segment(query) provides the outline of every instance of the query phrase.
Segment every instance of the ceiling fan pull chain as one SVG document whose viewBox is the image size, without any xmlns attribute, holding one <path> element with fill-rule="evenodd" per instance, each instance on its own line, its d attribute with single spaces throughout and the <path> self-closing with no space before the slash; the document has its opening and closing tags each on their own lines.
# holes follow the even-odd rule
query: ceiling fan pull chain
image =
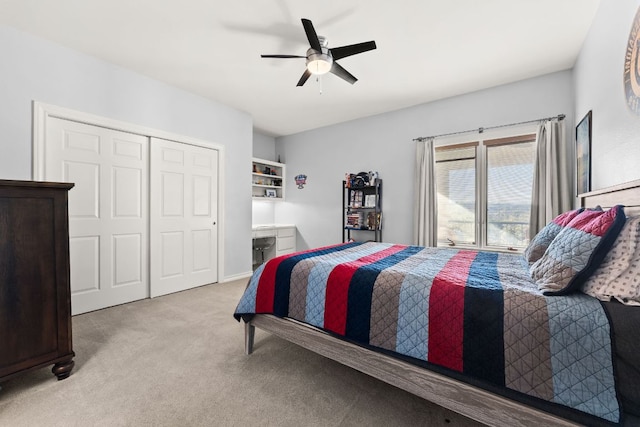
<svg viewBox="0 0 640 427">
<path fill-rule="evenodd" d="M 318 83 L 319 87 L 319 93 L 321 96 L 323 92 L 322 87 L 322 80 L 320 76 L 317 76 L 316 79 Z"/>
</svg>

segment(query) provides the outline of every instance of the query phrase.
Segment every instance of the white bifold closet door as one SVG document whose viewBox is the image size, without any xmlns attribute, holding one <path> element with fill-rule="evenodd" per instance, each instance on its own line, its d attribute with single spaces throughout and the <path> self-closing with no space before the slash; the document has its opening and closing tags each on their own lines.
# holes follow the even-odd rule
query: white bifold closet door
<svg viewBox="0 0 640 427">
<path fill-rule="evenodd" d="M 70 269 L 72 301 L 72 314 L 78 314 L 149 297 L 148 258 L 148 137 L 57 118 L 47 118 L 46 133 L 45 180 L 71 182 L 76 184 L 69 193 Z"/>
<path fill-rule="evenodd" d="M 78 314 L 137 300 L 184 290 L 218 281 L 218 150 L 145 136 L 49 116 L 46 121 L 46 140 L 44 146 L 44 180 L 70 182 L 76 184 L 69 193 L 70 260 L 72 302 L 72 314 Z"/>
<path fill-rule="evenodd" d="M 197 146 L 159 139 L 151 137 L 151 190 L 150 199 L 151 221 L 150 225 L 151 277 L 151 293 L 152 297 L 217 282 L 218 272 L 217 222 L 218 214 L 218 151 Z"/>
</svg>

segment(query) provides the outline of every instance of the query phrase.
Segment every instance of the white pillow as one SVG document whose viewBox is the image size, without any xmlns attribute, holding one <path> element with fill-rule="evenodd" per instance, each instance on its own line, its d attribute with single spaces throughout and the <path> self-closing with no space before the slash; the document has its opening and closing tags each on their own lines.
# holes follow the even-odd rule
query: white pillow
<svg viewBox="0 0 640 427">
<path fill-rule="evenodd" d="M 598 268 L 582 286 L 582 291 L 586 294 L 604 301 L 615 299 L 627 305 L 640 305 L 640 216 L 628 218 L 622 230 L 611 248 Z"/>
</svg>

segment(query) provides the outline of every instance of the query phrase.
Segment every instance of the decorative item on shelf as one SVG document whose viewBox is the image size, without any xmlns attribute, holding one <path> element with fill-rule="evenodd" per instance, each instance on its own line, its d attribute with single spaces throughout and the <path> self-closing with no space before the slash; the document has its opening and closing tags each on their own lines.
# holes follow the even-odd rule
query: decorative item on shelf
<svg viewBox="0 0 640 427">
<path fill-rule="evenodd" d="M 275 189 L 265 189 L 265 197 L 277 197 L 277 193 Z"/>
<path fill-rule="evenodd" d="M 263 173 L 268 175 L 271 174 L 271 168 L 267 166 L 266 165 L 263 171 Z"/>
<path fill-rule="evenodd" d="M 375 212 L 369 212 L 367 218 L 367 228 L 370 230 L 375 230 L 376 224 L 376 216 Z"/>
<path fill-rule="evenodd" d="M 255 164 L 253 164 L 253 173 L 258 173 L 257 165 Z"/>
<path fill-rule="evenodd" d="M 347 173 L 345 173 L 345 178 L 344 182 L 345 188 L 349 188 L 351 187 L 351 183 L 353 178 L 353 174 Z"/>
<path fill-rule="evenodd" d="M 307 175 L 303 174 L 299 174 L 295 176 L 295 183 L 296 183 L 298 187 L 296 188 L 300 189 L 304 189 L 304 185 L 306 184 Z"/>
<path fill-rule="evenodd" d="M 370 171 L 368 172 L 369 178 L 369 185 L 371 186 L 375 186 L 376 182 L 376 181 L 378 178 L 378 172 L 376 171 Z"/>
<path fill-rule="evenodd" d="M 345 173 L 345 186 L 348 188 L 361 188 L 366 187 L 375 186 L 376 182 L 378 178 L 378 172 L 374 171 L 367 172 L 360 172 L 356 174 L 349 173 Z"/>
<path fill-rule="evenodd" d="M 369 174 L 365 172 L 361 172 L 357 174 L 356 174 L 352 181 L 351 187 L 354 188 L 362 188 L 366 186 L 369 186 Z"/>
</svg>

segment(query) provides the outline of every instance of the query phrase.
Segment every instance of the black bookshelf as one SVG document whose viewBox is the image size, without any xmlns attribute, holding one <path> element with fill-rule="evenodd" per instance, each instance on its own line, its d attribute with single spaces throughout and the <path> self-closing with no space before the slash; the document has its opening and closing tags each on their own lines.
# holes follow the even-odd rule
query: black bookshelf
<svg viewBox="0 0 640 427">
<path fill-rule="evenodd" d="M 342 219 L 343 235 L 343 243 L 351 240 L 362 241 L 371 241 L 382 242 L 382 180 L 376 178 L 373 185 L 359 186 L 348 186 L 347 181 L 342 181 L 343 199 Z"/>
</svg>

